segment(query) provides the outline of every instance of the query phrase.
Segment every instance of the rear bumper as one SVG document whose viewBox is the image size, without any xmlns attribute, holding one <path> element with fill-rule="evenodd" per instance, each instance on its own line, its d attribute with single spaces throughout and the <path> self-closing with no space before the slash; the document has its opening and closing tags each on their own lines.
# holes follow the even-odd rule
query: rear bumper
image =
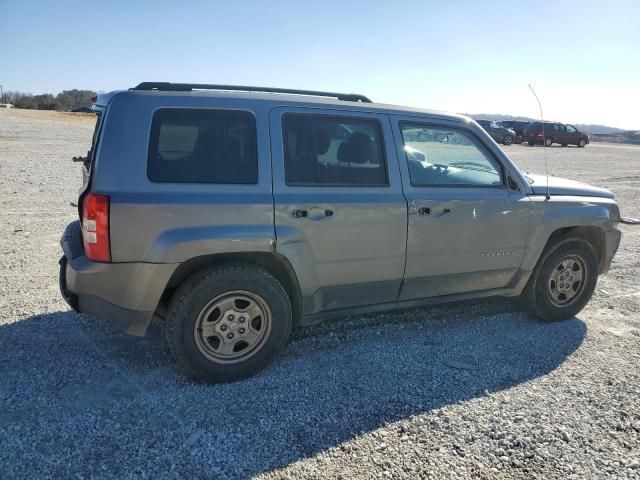
<svg viewBox="0 0 640 480">
<path fill-rule="evenodd" d="M 93 262 L 85 256 L 82 247 L 79 222 L 74 222 L 67 227 L 61 239 L 64 256 L 61 260 L 60 285 L 61 292 L 66 301 L 76 310 L 112 321 L 118 328 L 132 335 L 144 335 L 167 284 L 178 264 L 156 264 L 139 262 L 133 263 L 107 263 Z"/>
<path fill-rule="evenodd" d="M 605 232 L 605 250 L 604 255 L 601 261 L 600 270 L 599 274 L 603 274 L 609 271 L 612 261 L 618 249 L 621 240 L 622 232 L 616 229 L 614 229 L 609 231 Z"/>
</svg>

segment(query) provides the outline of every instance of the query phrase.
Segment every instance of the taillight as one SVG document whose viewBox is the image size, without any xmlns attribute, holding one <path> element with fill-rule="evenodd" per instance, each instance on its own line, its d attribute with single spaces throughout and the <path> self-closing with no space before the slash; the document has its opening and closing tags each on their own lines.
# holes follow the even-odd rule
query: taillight
<svg viewBox="0 0 640 480">
<path fill-rule="evenodd" d="M 82 232 L 85 255 L 92 261 L 111 262 L 110 251 L 109 226 L 109 197 L 104 195 L 89 193 L 83 198 L 82 211 Z"/>
</svg>

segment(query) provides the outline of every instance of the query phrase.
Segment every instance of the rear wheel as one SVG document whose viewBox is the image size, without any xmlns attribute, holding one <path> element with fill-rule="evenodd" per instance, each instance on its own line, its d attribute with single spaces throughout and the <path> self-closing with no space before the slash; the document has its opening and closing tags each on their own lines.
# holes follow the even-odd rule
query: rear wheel
<svg viewBox="0 0 640 480">
<path fill-rule="evenodd" d="M 524 298 L 531 313 L 540 318 L 547 321 L 557 321 L 571 318 L 581 311 L 590 299 L 597 283 L 597 255 L 592 245 L 580 238 L 567 238 L 547 247 L 535 268 L 524 292 Z"/>
<path fill-rule="evenodd" d="M 284 288 L 266 271 L 250 266 L 237 265 L 225 267 L 215 267 L 195 274 L 187 279 L 174 295 L 169 308 L 166 333 L 168 345 L 178 364 L 192 377 L 215 382 L 234 381 L 253 375 L 263 368 L 285 344 L 289 337 L 292 322 L 290 302 Z"/>
<path fill-rule="evenodd" d="M 545 146 L 550 147 L 553 143 L 551 137 L 547 137 L 544 142 Z"/>
</svg>

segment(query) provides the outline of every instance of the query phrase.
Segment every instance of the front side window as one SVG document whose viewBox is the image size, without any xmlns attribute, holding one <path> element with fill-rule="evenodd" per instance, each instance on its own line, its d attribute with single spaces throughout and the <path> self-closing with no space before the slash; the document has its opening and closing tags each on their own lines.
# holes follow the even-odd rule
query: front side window
<svg viewBox="0 0 640 480">
<path fill-rule="evenodd" d="M 576 128 L 571 125 L 567 125 L 566 128 L 568 133 L 576 133 Z"/>
<path fill-rule="evenodd" d="M 187 109 L 166 108 L 157 110 L 153 116 L 148 156 L 147 172 L 149 179 L 155 182 L 237 184 L 256 184 L 258 177 L 258 170 L 255 117 L 248 112 L 227 110 Z"/>
<path fill-rule="evenodd" d="M 493 129 L 499 129 L 501 128 L 499 124 L 497 122 L 493 121 L 491 122 L 490 123 L 490 128 Z"/>
<path fill-rule="evenodd" d="M 283 118 L 283 137 L 285 157 L 285 176 L 287 185 L 307 185 L 386 186 L 388 182 L 381 130 L 378 122 L 374 120 L 303 114 L 285 114 Z"/>
<path fill-rule="evenodd" d="M 405 153 L 409 168 L 410 179 L 413 186 L 497 187 L 502 185 L 501 169 L 498 163 L 482 150 L 471 136 L 459 130 L 440 127 L 426 127 L 402 122 L 401 127 Z"/>
</svg>

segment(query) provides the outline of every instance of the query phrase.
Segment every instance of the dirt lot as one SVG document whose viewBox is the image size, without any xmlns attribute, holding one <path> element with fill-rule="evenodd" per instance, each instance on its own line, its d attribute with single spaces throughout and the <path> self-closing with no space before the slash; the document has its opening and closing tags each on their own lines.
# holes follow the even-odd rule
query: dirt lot
<svg viewBox="0 0 640 480">
<path fill-rule="evenodd" d="M 237 478 L 260 476 L 268 478 L 640 478 L 640 226 L 621 226 L 625 237 L 609 275 L 600 279 L 595 297 L 577 319 L 548 325 L 531 319 L 513 303 L 495 300 L 339 320 L 301 331 L 273 366 L 257 377 L 236 384 L 218 385 L 193 384 L 180 374 L 168 356 L 156 324 L 142 340 L 117 333 L 107 322 L 70 312 L 57 291 L 58 239 L 65 225 L 76 216 L 75 201 L 80 180 L 79 167 L 69 159 L 87 150 L 92 130 L 91 119 L 40 112 L 0 111 L 0 477 Z M 640 218 L 640 147 L 598 144 L 584 148 L 548 148 L 550 173 L 604 186 L 615 192 L 624 216 Z M 516 145 L 504 148 L 526 170 L 543 174 L 543 149 Z"/>
</svg>

